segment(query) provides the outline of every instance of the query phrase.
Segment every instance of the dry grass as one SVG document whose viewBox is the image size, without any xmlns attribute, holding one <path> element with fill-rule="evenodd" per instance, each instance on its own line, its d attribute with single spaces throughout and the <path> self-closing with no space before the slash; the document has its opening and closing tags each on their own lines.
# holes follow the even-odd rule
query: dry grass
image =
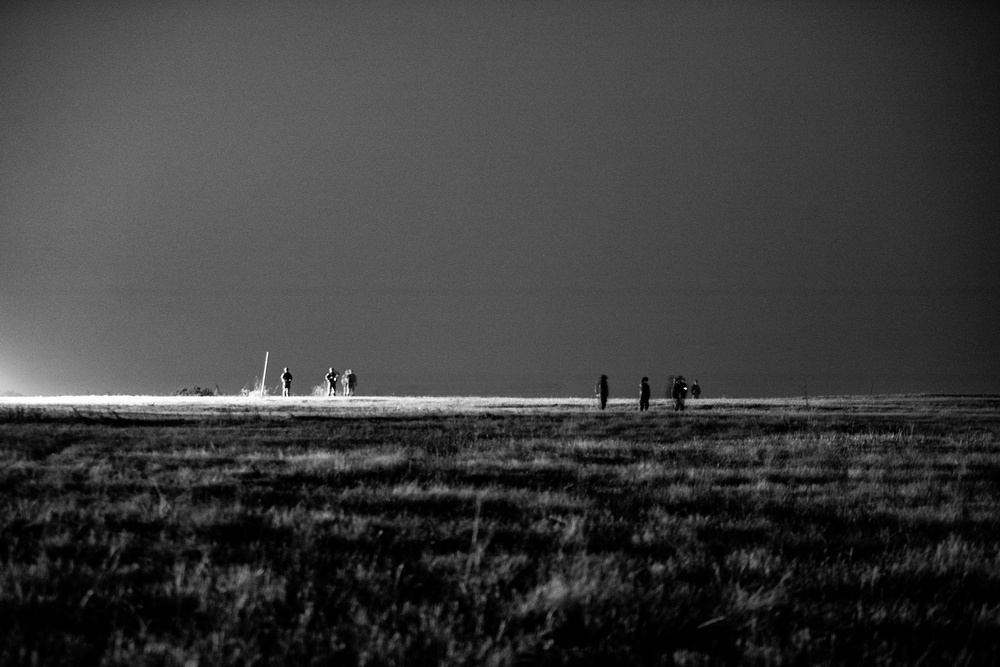
<svg viewBox="0 0 1000 667">
<path fill-rule="evenodd" d="M 632 401 L 615 401 L 602 413 L 590 401 L 567 399 L 109 397 L 0 400 L 0 664 L 211 665 L 308 664 L 995 664 L 1000 652 L 1000 398 L 896 396 L 797 400 L 701 400 L 676 415 L 662 401 L 640 415 Z"/>
</svg>

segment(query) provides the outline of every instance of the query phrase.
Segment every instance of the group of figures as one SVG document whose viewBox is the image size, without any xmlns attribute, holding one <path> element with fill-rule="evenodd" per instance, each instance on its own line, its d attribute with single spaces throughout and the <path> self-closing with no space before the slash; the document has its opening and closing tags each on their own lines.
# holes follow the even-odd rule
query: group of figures
<svg viewBox="0 0 1000 667">
<path fill-rule="evenodd" d="M 333 367 L 330 367 L 328 372 L 325 376 L 327 391 L 326 396 L 336 396 L 338 381 L 341 383 L 341 395 L 346 396 L 351 396 L 355 395 L 357 384 L 357 377 L 350 368 L 342 375 L 337 372 Z M 286 397 L 291 395 L 291 385 L 293 377 L 288 368 L 286 366 L 281 376 L 282 384 L 282 396 Z"/>
<path fill-rule="evenodd" d="M 689 392 L 689 388 L 683 376 L 676 376 L 670 388 L 670 396 L 674 401 L 675 411 L 679 411 L 684 410 L 684 404 Z M 701 396 L 701 388 L 696 379 L 691 386 L 690 391 L 692 398 L 697 399 Z"/>
<path fill-rule="evenodd" d="M 341 395 L 346 396 L 351 396 L 355 395 L 357 384 L 357 377 L 351 369 L 347 369 L 342 376 L 332 367 L 331 367 L 325 377 L 327 384 L 327 396 L 336 396 L 338 379 L 341 384 Z"/>
<path fill-rule="evenodd" d="M 684 376 L 676 376 L 668 386 L 668 394 L 674 401 L 674 411 L 684 410 L 685 402 L 689 392 L 693 398 L 698 399 L 701 394 L 701 388 L 696 379 L 689 389 Z M 600 409 L 606 409 L 609 393 L 608 376 L 602 374 L 599 379 L 595 388 L 595 393 L 598 398 Z M 645 411 L 649 409 L 651 391 L 649 384 L 648 377 L 643 376 L 639 386 L 639 411 Z"/>
</svg>

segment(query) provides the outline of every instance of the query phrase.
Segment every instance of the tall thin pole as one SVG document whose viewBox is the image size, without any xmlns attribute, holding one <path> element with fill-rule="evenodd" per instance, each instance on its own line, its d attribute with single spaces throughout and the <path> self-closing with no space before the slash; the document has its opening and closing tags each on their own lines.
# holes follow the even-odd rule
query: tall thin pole
<svg viewBox="0 0 1000 667">
<path fill-rule="evenodd" d="M 265 394 L 265 390 L 266 384 L 265 385 L 266 377 L 266 373 L 268 361 L 268 357 L 269 353 L 267 350 L 265 353 L 265 360 L 264 369 L 262 377 L 261 396 L 263 398 Z"/>
</svg>

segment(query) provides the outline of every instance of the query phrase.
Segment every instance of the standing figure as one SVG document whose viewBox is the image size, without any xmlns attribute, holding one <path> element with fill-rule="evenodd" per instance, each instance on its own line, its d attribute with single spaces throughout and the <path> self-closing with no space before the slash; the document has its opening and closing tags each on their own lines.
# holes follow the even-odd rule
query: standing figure
<svg viewBox="0 0 1000 667">
<path fill-rule="evenodd" d="M 329 370 L 325 377 L 327 384 L 327 396 L 336 396 L 336 385 L 339 375 L 332 366 Z"/>
<path fill-rule="evenodd" d="M 354 396 L 356 391 L 357 383 L 357 376 L 349 369 L 347 373 L 349 395 Z"/>
<path fill-rule="evenodd" d="M 697 378 L 693 383 L 691 387 L 691 394 L 693 399 L 698 399 L 701 394 L 701 388 L 698 383 Z"/>
<path fill-rule="evenodd" d="M 351 395 L 349 393 L 349 377 L 352 373 L 351 369 L 347 369 L 341 377 L 342 389 L 342 395 L 345 396 Z"/>
<path fill-rule="evenodd" d="M 608 377 L 602 374 L 595 388 L 595 393 L 599 399 L 600 410 L 605 410 L 609 394 Z"/>
<path fill-rule="evenodd" d="M 282 396 L 285 397 L 290 396 L 291 383 L 293 378 L 287 367 L 285 367 L 283 372 L 281 376 L 282 384 Z"/>
<path fill-rule="evenodd" d="M 648 377 L 644 376 L 641 380 L 640 386 L 639 409 L 640 411 L 649 410 L 650 394 L 650 387 L 648 381 Z"/>
<path fill-rule="evenodd" d="M 684 410 L 684 402 L 687 395 L 688 389 L 686 382 L 682 376 L 676 376 L 671 392 L 671 396 L 675 401 L 675 411 L 680 411 Z"/>
</svg>

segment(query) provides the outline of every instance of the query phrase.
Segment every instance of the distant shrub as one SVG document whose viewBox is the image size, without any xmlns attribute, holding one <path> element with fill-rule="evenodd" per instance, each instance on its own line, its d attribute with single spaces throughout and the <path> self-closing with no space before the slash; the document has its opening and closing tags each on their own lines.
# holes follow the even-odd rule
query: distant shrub
<svg viewBox="0 0 1000 667">
<path fill-rule="evenodd" d="M 240 391 L 240 395 L 245 397 L 252 396 L 262 396 L 262 387 L 260 379 L 256 378 L 253 386 L 245 385 Z M 263 395 L 269 395 L 273 392 L 268 388 L 264 388 Z"/>
<path fill-rule="evenodd" d="M 216 396 L 221 393 L 217 385 L 214 389 L 203 388 L 198 386 L 196 386 L 189 388 L 183 388 L 173 392 L 173 395 L 178 396 Z"/>
</svg>

